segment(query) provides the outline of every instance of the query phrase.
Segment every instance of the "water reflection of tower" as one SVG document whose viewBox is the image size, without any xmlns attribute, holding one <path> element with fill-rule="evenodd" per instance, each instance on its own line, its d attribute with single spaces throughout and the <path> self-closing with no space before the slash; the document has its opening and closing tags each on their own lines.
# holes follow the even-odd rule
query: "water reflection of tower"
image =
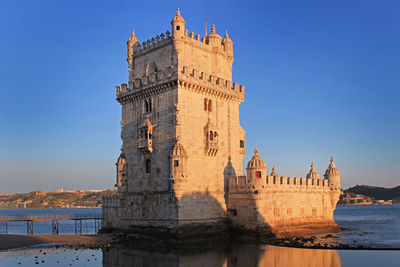
<svg viewBox="0 0 400 267">
<path fill-rule="evenodd" d="M 140 267 L 144 266 L 153 267 L 159 266 L 168 267 L 188 266 L 195 267 L 207 266 L 218 267 L 268 267 L 309 266 L 342 267 L 341 261 L 337 251 L 333 250 L 304 249 L 270 246 L 247 245 L 236 247 L 228 252 L 215 250 L 196 253 L 181 253 L 161 252 L 147 251 L 132 249 L 103 249 L 103 267 Z"/>
</svg>

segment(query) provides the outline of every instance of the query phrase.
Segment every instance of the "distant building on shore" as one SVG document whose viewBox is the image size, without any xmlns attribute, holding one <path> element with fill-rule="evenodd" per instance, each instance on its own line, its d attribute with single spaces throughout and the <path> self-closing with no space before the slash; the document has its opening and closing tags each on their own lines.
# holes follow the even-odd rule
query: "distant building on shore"
<svg viewBox="0 0 400 267">
<path fill-rule="evenodd" d="M 194 233 L 201 231 L 212 232 L 222 232 L 230 223 L 234 228 L 252 231 L 288 232 L 302 228 L 324 229 L 337 226 L 332 217 L 340 194 L 340 174 L 332 158 L 322 180 L 313 163 L 305 178 L 280 176 L 274 166 L 269 176 L 267 172 L 267 166 L 256 149 L 246 168 L 247 176 L 241 176 L 243 169 L 242 161 L 246 153 L 245 132 L 239 123 L 239 105 L 245 100 L 245 86 L 232 82 L 233 42 L 226 31 L 224 37 L 220 36 L 213 24 L 210 33 L 202 37 L 186 29 L 186 23 L 178 10 L 171 23 L 172 34 L 168 31 L 140 44 L 134 31 L 128 41 L 128 60 L 129 82 L 116 87 L 116 97 L 122 107 L 121 132 L 122 144 L 121 153 L 116 164 L 118 195 L 103 198 L 103 228 L 136 231 L 158 231 L 171 234 Z"/>
</svg>

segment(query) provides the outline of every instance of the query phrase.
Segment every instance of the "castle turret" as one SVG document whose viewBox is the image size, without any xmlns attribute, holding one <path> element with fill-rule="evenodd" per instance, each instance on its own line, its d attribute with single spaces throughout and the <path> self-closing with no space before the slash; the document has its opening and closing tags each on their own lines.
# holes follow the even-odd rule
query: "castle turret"
<svg viewBox="0 0 400 267">
<path fill-rule="evenodd" d="M 247 178 L 250 183 L 255 179 L 258 179 L 266 177 L 267 167 L 266 163 L 262 160 L 258 153 L 258 149 L 254 149 L 254 155 L 250 161 L 248 162 L 246 170 L 247 170 Z"/>
<path fill-rule="evenodd" d="M 173 36 L 176 38 L 179 37 L 184 36 L 185 32 L 185 21 L 181 15 L 180 12 L 179 8 L 178 7 L 176 15 L 171 22 Z"/>
<path fill-rule="evenodd" d="M 230 38 L 228 34 L 227 29 L 225 32 L 225 36 L 223 40 L 224 48 L 225 46 L 225 51 L 228 55 L 228 56 L 233 58 L 233 42 Z"/>
<path fill-rule="evenodd" d="M 134 30 L 132 30 L 132 33 L 128 41 L 127 42 L 127 61 L 129 65 L 129 81 L 132 81 L 133 79 L 133 74 L 132 72 L 134 64 L 133 63 L 133 54 L 141 49 L 141 46 L 137 38 L 136 38 Z"/>
<path fill-rule="evenodd" d="M 334 162 L 333 156 L 331 156 L 330 163 L 330 164 L 324 175 L 325 179 L 329 179 L 328 180 L 329 185 L 333 188 L 339 188 L 340 190 L 340 173 L 336 166 Z"/>
<path fill-rule="evenodd" d="M 314 163 L 312 162 L 310 171 L 309 172 L 306 176 L 306 178 L 317 179 L 321 178 L 320 177 L 317 171 L 316 171 Z"/>
</svg>

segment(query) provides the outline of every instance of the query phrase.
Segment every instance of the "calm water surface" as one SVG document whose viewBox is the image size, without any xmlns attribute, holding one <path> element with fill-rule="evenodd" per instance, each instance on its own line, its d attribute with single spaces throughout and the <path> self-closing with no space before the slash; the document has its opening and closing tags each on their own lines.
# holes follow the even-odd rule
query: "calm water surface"
<svg viewBox="0 0 400 267">
<path fill-rule="evenodd" d="M 316 267 L 322 266 L 326 267 L 357 266 L 367 267 L 372 266 L 398 267 L 400 263 L 400 255 L 398 251 L 386 251 L 324 250 L 289 248 L 272 246 L 258 246 L 244 245 L 225 252 L 216 250 L 208 252 L 185 254 L 153 252 L 136 250 L 104 249 L 82 249 L 42 248 L 14 250 L 0 253 L 0 266 L 92 266 L 115 267 L 209 267 L 289 267 L 293 266 Z"/>
<path fill-rule="evenodd" d="M 349 229 L 348 231 L 342 231 L 337 234 L 341 243 L 344 243 L 356 245 L 362 245 L 370 247 L 378 247 L 400 248 L 400 205 L 387 205 L 385 206 L 338 206 L 335 212 L 335 221 L 340 226 Z"/>
<path fill-rule="evenodd" d="M 227 251 L 225 250 L 186 254 L 153 252 L 129 249 L 130 250 L 112 249 L 88 249 L 40 248 L 20 249 L 0 252 L 0 266 L 111 266 L 132 266 L 155 267 L 162 266 L 223 267 L 306 266 L 393 266 L 400 267 L 400 251 L 396 250 L 386 251 L 356 250 L 324 250 L 291 248 L 267 246 L 244 245 Z M 342 227 L 351 229 L 335 234 L 342 243 L 359 244 L 376 247 L 400 247 L 400 206 L 346 206 L 338 207 L 335 213 L 335 220 Z M 73 209 L 45 210 L 0 210 L 0 215 L 23 214 L 31 214 L 90 213 L 101 212 L 101 209 Z M 51 233 L 51 222 L 35 224 L 35 233 L 46 234 Z M 74 233 L 74 222 L 65 222 L 64 227 L 60 221 L 60 232 L 66 234 Z M 9 233 L 26 233 L 26 224 L 20 225 L 9 225 Z M 94 225 L 90 227 L 89 223 L 83 227 L 83 233 L 93 233 Z M 0 232 L 4 232 L 4 227 L 0 222 Z"/>
</svg>

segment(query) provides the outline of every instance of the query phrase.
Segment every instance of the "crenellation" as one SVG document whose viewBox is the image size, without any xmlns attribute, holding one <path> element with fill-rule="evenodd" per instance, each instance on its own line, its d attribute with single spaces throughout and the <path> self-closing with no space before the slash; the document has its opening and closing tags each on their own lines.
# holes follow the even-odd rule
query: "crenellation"
<svg viewBox="0 0 400 267">
<path fill-rule="evenodd" d="M 168 30 L 165 34 L 163 33 L 145 41 L 143 41 L 141 45 L 138 43 L 139 46 L 134 51 L 132 55 L 136 57 L 149 52 L 155 49 L 157 49 L 163 46 L 172 42 L 172 36 L 171 36 L 169 31 Z"/>
<path fill-rule="evenodd" d="M 328 181 L 324 179 L 314 179 L 293 177 L 279 176 L 267 176 L 264 178 L 256 179 L 252 181 L 248 180 L 246 176 L 240 176 L 236 177 L 229 177 L 229 188 L 236 191 L 248 192 L 254 189 L 263 189 L 267 190 L 276 189 L 285 191 L 298 190 L 320 191 L 321 190 L 332 190 L 329 186 Z"/>
<path fill-rule="evenodd" d="M 212 86 L 216 85 L 216 86 L 221 88 L 230 89 L 235 92 L 240 94 L 244 94 L 244 90 L 245 86 L 237 83 L 233 83 L 233 86 L 231 81 L 223 79 L 223 78 L 215 76 L 216 75 L 209 75 L 205 72 L 202 72 L 197 70 L 193 68 L 189 68 L 188 66 L 183 66 L 182 69 L 181 74 L 188 78 L 193 78 L 199 81 L 201 80 L 201 81 L 209 84 Z M 198 74 L 200 73 L 201 75 Z"/>
<path fill-rule="evenodd" d="M 174 74 L 174 72 L 173 67 L 168 67 L 168 68 L 164 70 L 160 70 L 160 71 L 156 73 L 152 73 L 147 76 L 145 75 L 140 78 L 136 78 L 134 81 L 130 81 L 129 83 L 129 87 L 128 88 L 128 84 L 124 83 L 119 86 L 115 86 L 116 90 L 116 94 L 118 98 L 119 97 L 127 93 L 133 93 L 139 90 L 145 89 L 147 86 L 152 85 L 160 84 L 169 81 Z"/>
</svg>

